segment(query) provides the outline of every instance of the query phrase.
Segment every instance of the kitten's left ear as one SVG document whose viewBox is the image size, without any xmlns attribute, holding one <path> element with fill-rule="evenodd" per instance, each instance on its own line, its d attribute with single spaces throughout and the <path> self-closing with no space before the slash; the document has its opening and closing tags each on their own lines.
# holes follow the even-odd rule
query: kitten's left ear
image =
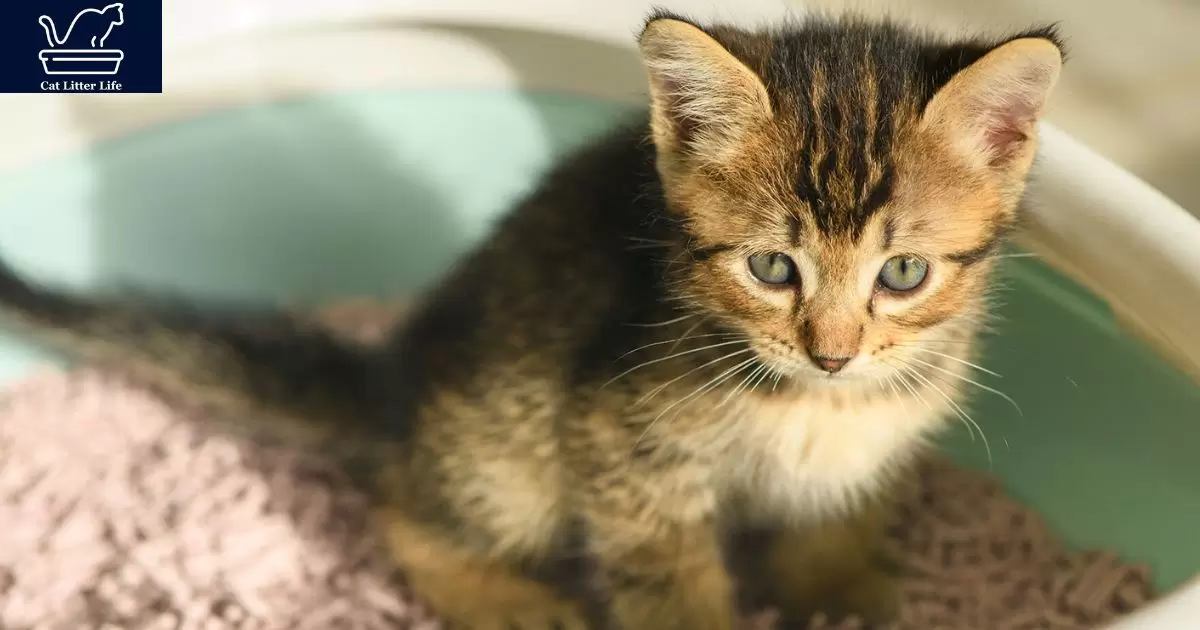
<svg viewBox="0 0 1200 630">
<path fill-rule="evenodd" d="M 1005 171 L 1023 173 L 1032 162 L 1036 140 L 1036 129 L 1048 99 L 1059 78 L 1063 62 L 1063 52 L 1055 42 L 1043 37 L 1023 37 L 998 46 L 956 74 L 933 96 L 923 112 L 922 126 L 941 134 L 979 165 Z"/>
</svg>

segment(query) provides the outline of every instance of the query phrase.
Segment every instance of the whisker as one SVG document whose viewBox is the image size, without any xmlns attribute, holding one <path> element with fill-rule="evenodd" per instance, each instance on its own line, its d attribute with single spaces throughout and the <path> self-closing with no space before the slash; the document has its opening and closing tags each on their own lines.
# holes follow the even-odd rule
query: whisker
<svg viewBox="0 0 1200 630">
<path fill-rule="evenodd" d="M 711 365 L 742 354 L 753 351 L 753 348 L 745 348 L 721 356 L 694 368 L 664 383 L 657 386 L 635 402 L 634 406 L 640 406 L 671 385 L 694 373 Z"/>
<path fill-rule="evenodd" d="M 758 360 L 757 357 L 751 357 L 729 369 L 695 390 L 686 396 L 669 405 L 660 411 L 659 418 L 672 408 L 688 400 L 693 399 L 715 389 L 744 369 L 748 367 Z"/>
<path fill-rule="evenodd" d="M 989 442 L 981 426 L 950 397 L 945 392 L 929 379 L 910 366 L 906 366 L 906 369 L 916 378 L 922 381 L 929 387 L 941 396 L 951 407 L 960 419 L 969 424 L 968 429 L 972 426 L 978 431 L 985 447 L 990 468 L 993 463 L 992 455 Z"/>
<path fill-rule="evenodd" d="M 649 239 L 637 237 L 628 237 L 627 240 L 637 243 L 628 248 L 632 250 L 642 249 L 669 248 L 678 244 L 672 241 L 666 240 Z"/>
<path fill-rule="evenodd" d="M 924 347 L 928 344 L 957 345 L 967 345 L 980 343 L 973 339 L 934 339 L 932 340 L 926 340 L 918 342 L 895 342 L 893 345 L 901 347 Z"/>
<path fill-rule="evenodd" d="M 764 364 L 760 364 L 757 368 L 751 370 L 741 383 L 728 393 L 724 399 L 717 405 L 717 409 L 723 406 L 730 400 L 738 395 L 741 389 L 762 370 L 767 366 Z"/>
<path fill-rule="evenodd" d="M 692 324 L 674 344 L 668 349 L 668 353 L 674 352 L 678 345 L 688 338 L 688 335 L 708 320 L 708 318 L 702 318 L 702 319 Z M 727 333 L 718 333 L 722 335 Z M 702 337 L 694 337 L 698 339 Z"/>
<path fill-rule="evenodd" d="M 1008 401 L 1017 411 L 1024 418 L 1023 412 L 1018 404 L 1008 395 L 1000 391 L 977 382 L 971 379 L 936 365 L 924 361 L 915 357 L 911 359 L 931 368 L 959 379 L 980 388 L 981 389 L 992 393 Z"/>
<path fill-rule="evenodd" d="M 663 269 L 669 276 L 682 257 L 687 254 L 686 250 L 681 250 L 670 258 L 656 257 L 652 258 L 653 261 L 658 264 L 664 266 Z M 672 286 L 677 286 L 683 283 L 675 281 L 672 277 Z"/>
<path fill-rule="evenodd" d="M 654 327 L 665 326 L 687 320 L 698 315 L 698 313 L 691 313 L 693 314 L 688 314 L 672 319 L 656 323 L 649 323 L 645 324 L 641 323 L 627 323 L 628 326 L 641 327 Z"/>
<path fill-rule="evenodd" d="M 909 381 L 907 376 L 889 362 L 885 360 L 884 363 L 892 369 L 901 384 L 929 410 L 933 411 L 932 407 L 924 397 L 920 393 Z"/>
<path fill-rule="evenodd" d="M 717 333 L 698 335 L 691 337 L 686 337 L 686 331 L 684 335 L 677 339 L 671 339 L 663 341 L 658 341 L 646 344 L 633 349 L 621 355 L 618 359 L 624 358 L 638 351 L 655 346 L 673 343 L 678 344 L 687 339 L 696 339 L 710 337 L 719 337 L 717 336 L 730 337 L 737 335 L 734 333 Z M 693 327 L 689 328 L 687 332 L 694 330 L 700 323 L 696 323 Z"/>
<path fill-rule="evenodd" d="M 917 372 L 907 365 L 902 365 L 903 371 L 897 370 L 895 366 L 885 362 L 890 367 L 894 370 L 902 385 L 908 389 L 929 411 L 933 412 L 933 408 L 919 391 L 920 380 L 915 385 L 909 381 L 909 373 L 919 378 L 920 376 Z M 957 419 L 967 428 L 972 443 L 974 443 L 976 438 L 972 424 L 967 422 L 962 416 L 956 412 Z M 939 391 L 943 396 L 945 399 L 945 394 Z"/>
<path fill-rule="evenodd" d="M 647 426 L 639 436 L 634 445 L 635 449 L 649 432 L 666 413 L 672 408 L 689 399 L 702 394 L 711 389 L 719 386 L 745 368 L 757 361 L 757 357 L 751 357 L 751 358 L 741 362 L 725 371 L 684 397 L 672 403 L 662 410 Z"/>
<path fill-rule="evenodd" d="M 943 353 L 917 346 L 913 348 L 919 352 L 924 352 L 945 358 L 958 363 L 975 369 L 998 378 L 1004 378 L 1001 374 L 966 360 Z"/>
<path fill-rule="evenodd" d="M 893 379 L 898 372 L 894 367 L 891 369 L 891 373 L 887 374 L 887 383 L 890 387 L 905 414 L 906 419 L 911 423 L 911 417 L 904 402 L 903 397 L 896 385 Z"/>
<path fill-rule="evenodd" d="M 735 340 L 718 343 L 687 350 L 643 362 L 618 374 L 601 386 L 601 389 L 630 373 L 636 370 L 644 367 L 671 359 L 706 350 L 736 344 L 746 343 L 745 339 L 735 339 Z"/>
<path fill-rule="evenodd" d="M 749 389 L 750 393 L 754 391 L 768 378 L 775 372 L 768 364 L 764 363 L 763 365 L 766 369 L 762 371 L 762 372 L 758 379 Z"/>
<path fill-rule="evenodd" d="M 959 417 L 965 424 L 967 420 L 957 413 L 957 408 L 952 400 L 941 390 L 937 388 L 931 381 L 912 366 L 901 360 L 902 365 L 901 369 L 915 380 L 915 382 L 924 388 L 933 389 L 949 404 Z M 973 442 L 975 439 L 972 424 L 966 424 L 971 436 Z"/>
</svg>

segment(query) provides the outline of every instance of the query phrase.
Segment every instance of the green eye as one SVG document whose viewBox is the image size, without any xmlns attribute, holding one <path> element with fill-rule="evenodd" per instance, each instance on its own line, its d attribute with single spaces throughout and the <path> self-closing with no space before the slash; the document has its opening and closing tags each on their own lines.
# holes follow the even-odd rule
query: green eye
<svg viewBox="0 0 1200 630">
<path fill-rule="evenodd" d="M 753 255 L 748 258 L 748 265 L 751 272 L 754 277 L 765 284 L 776 285 L 792 284 L 796 281 L 797 273 L 794 262 L 787 254 L 777 253 Z"/>
<path fill-rule="evenodd" d="M 878 277 L 879 284 L 886 289 L 897 292 L 905 292 L 910 291 L 920 286 L 926 278 L 928 269 L 928 263 L 921 259 L 908 256 L 897 256 L 888 260 L 882 268 Z"/>
</svg>

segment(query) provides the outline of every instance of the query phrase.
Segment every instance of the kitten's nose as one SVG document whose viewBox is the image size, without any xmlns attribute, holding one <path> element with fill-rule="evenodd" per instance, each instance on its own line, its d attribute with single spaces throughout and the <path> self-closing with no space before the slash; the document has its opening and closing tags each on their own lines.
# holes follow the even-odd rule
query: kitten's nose
<svg viewBox="0 0 1200 630">
<path fill-rule="evenodd" d="M 811 358 L 821 369 L 832 374 L 841 370 L 853 357 L 830 357 L 815 355 Z"/>
</svg>

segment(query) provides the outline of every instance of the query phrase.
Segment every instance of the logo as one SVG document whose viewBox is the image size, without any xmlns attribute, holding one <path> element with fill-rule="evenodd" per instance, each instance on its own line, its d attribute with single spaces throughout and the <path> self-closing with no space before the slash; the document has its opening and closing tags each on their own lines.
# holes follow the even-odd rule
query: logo
<svg viewBox="0 0 1200 630">
<path fill-rule="evenodd" d="M 162 0 L 10 0 L 3 5 L 6 16 L 0 19 L 0 63 L 13 70 L 0 73 L 0 92 L 13 93 L 64 92 L 77 93 L 162 93 Z"/>
<path fill-rule="evenodd" d="M 116 75 L 125 53 L 118 49 L 105 49 L 105 44 L 114 28 L 124 24 L 123 3 L 110 4 L 99 10 L 90 8 L 76 14 L 70 25 L 61 35 L 52 18 L 46 15 L 39 16 L 38 22 L 44 30 L 49 47 L 39 53 L 45 73 L 51 75 L 91 74 Z M 55 48 L 69 45 L 79 45 L 86 42 L 92 48 Z M 80 33 L 75 30 L 80 26 L 88 32 Z M 100 29 L 93 31 L 92 25 L 99 25 Z"/>
</svg>

